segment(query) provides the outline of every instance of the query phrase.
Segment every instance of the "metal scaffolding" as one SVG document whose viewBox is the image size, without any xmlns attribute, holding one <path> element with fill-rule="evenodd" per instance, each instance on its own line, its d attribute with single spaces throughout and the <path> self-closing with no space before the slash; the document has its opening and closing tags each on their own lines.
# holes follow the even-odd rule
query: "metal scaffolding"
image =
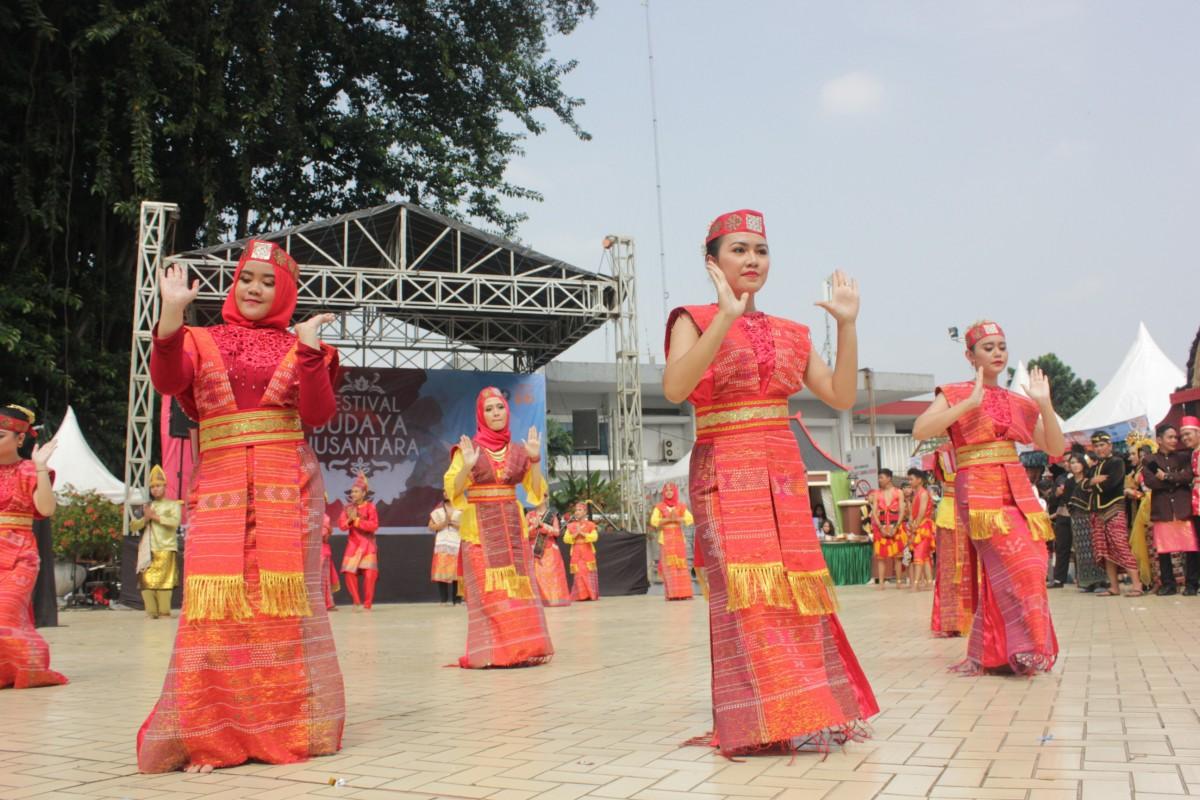
<svg viewBox="0 0 1200 800">
<path fill-rule="evenodd" d="M 636 265 L 634 241 L 630 237 L 610 236 L 606 241 L 607 250 L 612 262 L 613 274 L 617 281 L 616 352 L 616 403 L 610 424 L 613 434 L 610 438 L 610 473 L 618 483 L 623 511 L 626 515 L 625 525 L 631 530 L 641 530 L 647 519 L 644 474 L 641 388 L 637 324 Z"/>
<path fill-rule="evenodd" d="M 322 330 L 322 339 L 338 348 L 345 366 L 534 372 L 610 319 L 617 323 L 618 401 L 612 425 L 619 450 L 622 497 L 631 522 L 643 523 L 640 387 L 637 368 L 636 300 L 632 239 L 613 239 L 614 277 L 592 273 L 408 203 L 393 203 L 256 236 L 281 244 L 301 265 L 296 318 L 302 319 L 317 311 L 335 311 L 339 318 Z M 141 211 L 131 366 L 125 485 L 146 485 L 153 442 L 154 393 L 148 377 L 151 331 L 158 314 L 157 270 L 165 260 L 188 267 L 191 279 L 199 281 L 199 295 L 189 310 L 189 324 L 207 325 L 220 322 L 220 310 L 247 238 L 170 256 L 175 204 L 144 201 Z"/>
</svg>

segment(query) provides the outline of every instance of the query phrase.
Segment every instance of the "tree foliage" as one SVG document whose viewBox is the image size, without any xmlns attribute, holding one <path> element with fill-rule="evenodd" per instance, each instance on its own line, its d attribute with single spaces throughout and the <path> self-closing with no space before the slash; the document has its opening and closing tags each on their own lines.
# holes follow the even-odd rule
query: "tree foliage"
<svg viewBox="0 0 1200 800">
<path fill-rule="evenodd" d="M 503 207 L 507 198 L 541 199 L 535 190 L 510 183 L 503 174 L 527 135 L 540 133 L 552 118 L 586 139 L 574 116 L 582 101 L 565 93 L 560 81 L 575 65 L 547 57 L 547 38 L 569 33 L 595 10 L 594 0 L 289 0 L 281 3 L 258 0 L 103 0 L 89 4 L 27 0 L 0 5 L 0 182 L 7 201 L 0 205 L 0 374 L 6 402 L 31 403 L 53 418 L 72 402 L 102 459 L 119 472 L 123 450 L 137 212 L 143 198 L 180 204 L 175 246 L 179 250 L 401 198 L 511 234 L 523 219 Z"/>
<path fill-rule="evenodd" d="M 1090 379 L 1085 380 L 1077 377 L 1073 369 L 1051 352 L 1031 360 L 1028 364 L 1029 368 L 1038 367 L 1046 374 L 1051 386 L 1051 395 L 1056 412 L 1064 419 L 1068 419 L 1075 414 L 1096 396 L 1098 392 L 1095 382 Z"/>
</svg>

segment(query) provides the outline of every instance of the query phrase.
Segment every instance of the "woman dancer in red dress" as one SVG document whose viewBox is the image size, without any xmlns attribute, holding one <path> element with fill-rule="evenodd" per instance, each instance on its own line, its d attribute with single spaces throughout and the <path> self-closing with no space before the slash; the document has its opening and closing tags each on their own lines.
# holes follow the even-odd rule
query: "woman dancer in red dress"
<svg viewBox="0 0 1200 800">
<path fill-rule="evenodd" d="M 366 499 L 371 490 L 364 474 L 359 472 L 350 490 L 350 501 L 343 509 L 339 517 L 338 528 L 348 532 L 347 544 L 341 567 L 346 588 L 351 597 L 356 612 L 362 610 L 371 611 L 378 577 L 378 555 L 376 535 L 379 525 L 378 513 L 374 503 Z M 363 594 L 359 594 L 358 573 L 363 576 Z"/>
<path fill-rule="evenodd" d="M 334 317 L 322 313 L 287 330 L 297 302 L 297 263 L 275 243 L 251 240 L 240 259 L 221 314 L 225 324 L 208 327 L 183 326 L 184 311 L 199 293 L 196 282 L 189 287 L 185 270 L 173 265 L 160 277 L 162 305 L 151 357 L 151 378 L 159 392 L 176 397 L 187 414 L 200 422 L 198 462 L 186 544 L 183 608 L 162 694 L 138 735 L 138 767 L 142 772 L 206 771 L 254 760 L 280 765 L 340 750 L 345 710 L 342 678 L 325 608 L 320 569 L 324 488 L 316 457 L 305 440 L 304 428 L 325 425 L 337 410 L 333 385 L 338 363 L 336 350 L 318 341 L 319 326 Z"/>
<path fill-rule="evenodd" d="M 819 398 L 837 408 L 851 408 L 856 394 L 857 368 L 855 323 L 859 304 L 857 285 L 839 272 L 833 276 L 833 299 L 819 304 L 838 321 L 838 360 L 833 371 L 813 353 L 807 327 L 757 311 L 754 302 L 768 275 L 770 260 L 762 214 L 742 209 L 714 220 L 706 239 L 706 269 L 717 291 L 718 304 L 677 308 L 668 319 L 664 394 L 670 402 L 690 401 L 695 408 L 697 440 L 691 454 L 689 493 L 696 521 L 697 553 L 708 574 L 714 735 L 701 739 L 726 754 L 794 748 L 810 743 L 822 746 L 856 736 L 859 723 L 879 711 L 875 698 L 839 623 L 832 582 L 813 527 L 805 468 L 789 423 L 788 399 L 806 385 Z"/>
<path fill-rule="evenodd" d="M 541 604 L 535 594 L 533 557 L 524 515 L 516 494 L 516 485 L 523 485 L 528 503 L 541 504 L 547 489 L 540 468 L 540 440 L 536 428 L 531 427 L 524 443 L 511 443 L 508 402 L 497 388 L 487 387 L 479 394 L 476 404 L 476 434 L 472 439 L 463 435 L 451 454 L 451 464 L 444 477 L 444 491 L 461 514 L 460 545 L 468 611 L 468 634 L 466 654 L 459 658 L 459 666 L 469 669 L 534 666 L 548 662 L 554 653 Z"/>
<path fill-rule="evenodd" d="M 41 447 L 34 445 L 34 413 L 20 406 L 0 406 L 0 687 L 27 688 L 66 684 L 67 678 L 49 668 L 50 656 L 48 645 L 35 628 L 32 611 L 32 596 L 41 561 L 32 527 L 34 519 L 44 519 L 54 513 L 56 502 L 52 487 L 53 477 L 46 463 L 58 445 L 54 440 Z"/>
<path fill-rule="evenodd" d="M 968 644 L 967 658 L 959 667 L 968 673 L 990 670 L 1028 674 L 1052 669 L 1058 649 L 1047 597 L 1045 542 L 1054 539 L 1050 519 L 1036 497 L 1016 450 L 1016 443 L 1031 443 L 1050 455 L 1059 456 L 1066 446 L 1051 402 L 1049 382 L 1040 369 L 1032 368 L 1026 397 L 998 386 L 1008 364 L 1006 336 L 995 322 L 985 321 L 974 324 L 966 334 L 966 357 L 976 371 L 976 380 L 940 386 L 932 404 L 914 423 L 913 437 L 923 440 L 949 433 L 955 449 L 957 522 L 969 532 L 981 573 L 978 604 Z"/>
</svg>

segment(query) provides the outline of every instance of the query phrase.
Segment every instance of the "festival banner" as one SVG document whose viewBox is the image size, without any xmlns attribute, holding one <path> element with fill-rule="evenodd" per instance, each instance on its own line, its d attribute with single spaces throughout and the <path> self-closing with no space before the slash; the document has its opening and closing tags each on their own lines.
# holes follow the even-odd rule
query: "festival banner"
<svg viewBox="0 0 1200 800">
<path fill-rule="evenodd" d="M 335 523 L 357 472 L 365 472 L 380 516 L 380 534 L 428 533 L 426 526 L 431 510 L 441 501 L 443 477 L 450 461 L 450 450 L 462 435 L 473 436 L 475 429 L 475 401 L 479 391 L 488 386 L 498 387 L 507 397 L 511 411 L 510 429 L 514 445 L 518 447 L 532 425 L 538 429 L 545 457 L 545 379 L 543 375 L 440 370 L 347 368 L 338 393 L 338 413 L 329 424 L 310 433 L 308 438 L 321 466 L 329 501 L 328 512 Z"/>
</svg>

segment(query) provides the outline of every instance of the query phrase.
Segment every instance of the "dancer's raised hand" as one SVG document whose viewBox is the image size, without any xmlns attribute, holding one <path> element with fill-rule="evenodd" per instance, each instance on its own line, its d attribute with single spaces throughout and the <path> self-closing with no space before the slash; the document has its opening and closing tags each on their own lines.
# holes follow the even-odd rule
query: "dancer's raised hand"
<svg viewBox="0 0 1200 800">
<path fill-rule="evenodd" d="M 706 267 L 709 277 L 712 282 L 717 293 L 718 311 L 730 318 L 736 319 L 744 314 L 749 300 L 749 292 L 744 292 L 739 298 L 735 295 L 723 272 L 710 262 Z"/>
<path fill-rule="evenodd" d="M 540 439 L 538 432 L 535 426 L 531 426 L 526 438 L 522 443 L 529 458 L 534 459 L 539 458 L 541 450 Z"/>
<path fill-rule="evenodd" d="M 463 459 L 464 465 L 468 470 L 474 467 L 479 457 L 479 450 L 470 438 L 464 435 L 460 437 L 459 444 L 459 448 Z"/>
<path fill-rule="evenodd" d="M 199 280 L 193 280 L 189 288 L 186 268 L 176 264 L 169 264 L 164 271 L 161 267 L 158 272 L 161 299 L 164 312 L 175 312 L 181 315 L 196 298 L 199 292 Z"/>
<path fill-rule="evenodd" d="M 860 306 L 860 296 L 857 281 L 848 277 L 842 270 L 836 270 L 830 279 L 831 287 L 831 295 L 829 300 L 816 302 L 815 305 L 824 309 L 840 324 L 855 321 L 858 315 Z"/>
<path fill-rule="evenodd" d="M 299 341 L 309 347 L 314 348 L 319 347 L 319 333 L 321 326 L 333 322 L 337 317 L 331 313 L 319 313 L 304 321 L 295 325 L 294 330 Z"/>
<path fill-rule="evenodd" d="M 1041 405 L 1051 403 L 1051 392 L 1049 379 L 1040 367 L 1034 366 L 1029 369 L 1029 381 L 1023 388 L 1028 397 Z"/>
<path fill-rule="evenodd" d="M 976 379 L 971 393 L 964 403 L 968 408 L 977 408 L 982 405 L 984 394 L 984 366 L 977 366 Z"/>
<path fill-rule="evenodd" d="M 35 444 L 31 453 L 31 459 L 39 472 L 48 469 L 48 462 L 59 445 L 56 439 L 52 439 L 44 445 L 39 445 Z"/>
</svg>

